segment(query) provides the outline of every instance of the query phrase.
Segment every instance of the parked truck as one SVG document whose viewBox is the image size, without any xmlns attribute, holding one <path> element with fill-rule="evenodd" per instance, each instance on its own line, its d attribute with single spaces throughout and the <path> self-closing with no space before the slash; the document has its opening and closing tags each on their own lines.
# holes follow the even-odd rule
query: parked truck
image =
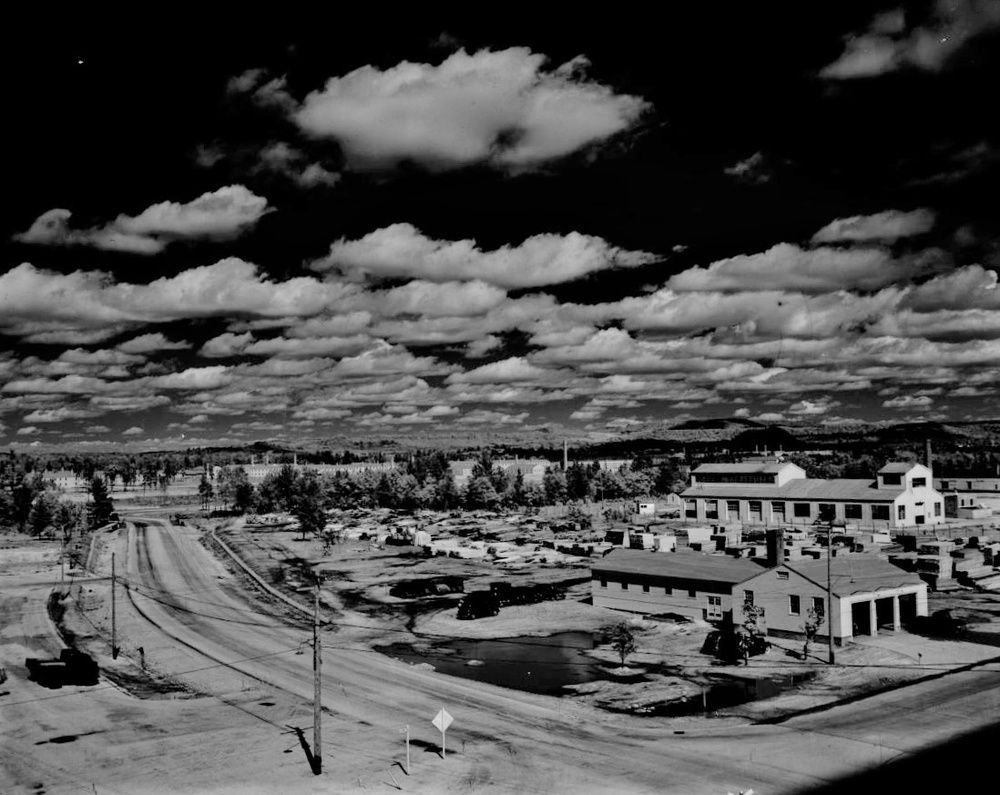
<svg viewBox="0 0 1000 795">
<path fill-rule="evenodd" d="M 43 686 L 56 689 L 64 685 L 94 685 L 98 683 L 99 670 L 96 662 L 87 653 L 68 648 L 61 650 L 59 658 L 49 659 L 27 658 L 25 664 L 29 672 L 29 678 Z"/>
</svg>

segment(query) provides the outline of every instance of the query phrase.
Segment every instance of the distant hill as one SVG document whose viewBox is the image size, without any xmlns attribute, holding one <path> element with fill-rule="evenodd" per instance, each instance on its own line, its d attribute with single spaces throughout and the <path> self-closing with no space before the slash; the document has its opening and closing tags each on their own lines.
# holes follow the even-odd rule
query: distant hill
<svg viewBox="0 0 1000 795">
<path fill-rule="evenodd" d="M 730 443 L 730 447 L 734 450 L 748 451 L 753 450 L 762 450 L 774 451 L 778 450 L 789 451 L 804 449 L 805 445 L 797 437 L 781 427 L 775 426 L 767 426 L 747 430 L 735 436 Z"/>
<path fill-rule="evenodd" d="M 671 426 L 671 430 L 733 430 L 741 428 L 760 428 L 765 427 L 760 423 L 750 420 L 739 418 L 712 418 L 708 419 L 691 419 L 681 423 Z"/>
</svg>

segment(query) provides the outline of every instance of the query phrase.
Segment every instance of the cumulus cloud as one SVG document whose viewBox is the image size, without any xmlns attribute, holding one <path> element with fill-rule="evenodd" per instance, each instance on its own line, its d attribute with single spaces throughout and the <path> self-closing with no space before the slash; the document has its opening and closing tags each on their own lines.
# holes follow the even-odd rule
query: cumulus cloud
<svg viewBox="0 0 1000 795">
<path fill-rule="evenodd" d="M 935 221 L 935 214 L 927 209 L 918 209 L 908 212 L 889 210 L 866 216 L 854 216 L 836 219 L 816 232 L 812 238 L 812 243 L 865 242 L 875 241 L 892 242 L 901 238 L 924 234 L 933 228 Z"/>
<path fill-rule="evenodd" d="M 456 280 L 477 280 L 508 288 L 524 288 L 564 283 L 596 272 L 616 268 L 633 268 L 656 261 L 656 255 L 642 252 L 627 251 L 613 246 L 602 239 L 573 232 L 566 235 L 542 234 L 530 237 L 518 246 L 505 246 L 492 251 L 482 251 L 474 240 L 446 241 L 429 239 L 409 223 L 397 223 L 353 241 L 342 239 L 333 244 L 328 256 L 313 265 L 318 270 L 334 270 L 354 278 L 412 278 L 440 282 Z"/>
<path fill-rule="evenodd" d="M 899 281 L 904 281 L 926 273 L 936 264 L 937 255 L 932 251 L 921 256 L 896 258 L 881 248 L 862 248 L 846 249 L 826 247 L 803 249 L 793 244 L 781 243 L 761 253 L 736 256 L 713 263 L 706 268 L 693 267 L 674 276 L 665 284 L 668 289 L 679 291 L 743 290 L 748 291 L 784 290 L 811 293 L 823 293 L 838 290 L 874 290 Z"/>
<path fill-rule="evenodd" d="M 936 0 L 929 19 L 918 25 L 909 25 L 907 17 L 901 9 L 877 15 L 866 30 L 847 38 L 845 50 L 838 59 L 821 70 L 820 76 L 829 79 L 842 80 L 873 77 L 907 68 L 935 72 L 945 67 L 949 59 L 973 38 L 1000 25 L 1000 6 L 993 0 Z"/>
<path fill-rule="evenodd" d="M 908 409 L 921 409 L 926 408 L 933 404 L 934 400 L 932 397 L 925 395 L 903 395 L 885 400 L 881 405 L 885 408 Z"/>
<path fill-rule="evenodd" d="M 259 154 L 259 168 L 283 175 L 301 187 L 310 188 L 320 186 L 332 187 L 340 181 L 341 175 L 327 169 L 319 162 L 310 162 L 304 153 L 282 141 L 278 141 L 268 145 Z"/>
<path fill-rule="evenodd" d="M 13 236 L 16 241 L 30 244 L 64 246 L 89 246 L 102 249 L 149 255 L 159 253 L 173 240 L 227 240 L 238 236 L 253 226 L 268 211 L 267 200 L 254 194 L 242 185 L 232 185 L 202 195 L 189 203 L 163 202 L 152 205 L 137 216 L 120 215 L 107 225 L 81 229 L 70 228 L 71 211 L 59 208 L 44 212 L 26 232 Z"/>
<path fill-rule="evenodd" d="M 451 375 L 446 381 L 450 384 L 500 384 L 549 380 L 551 376 L 551 371 L 533 365 L 523 357 L 513 357 L 501 361 L 490 363 L 468 371 Z"/>
<path fill-rule="evenodd" d="M 30 435 L 35 435 L 41 433 L 41 430 L 35 426 L 23 426 L 17 430 L 17 435 L 25 436 Z"/>
<path fill-rule="evenodd" d="M 744 160 L 739 161 L 732 166 L 724 169 L 724 173 L 740 182 L 751 184 L 763 184 L 771 180 L 771 174 L 766 162 L 766 159 L 762 152 L 758 151 Z"/>
<path fill-rule="evenodd" d="M 275 283 L 263 276 L 255 265 L 236 258 L 227 258 L 212 265 L 196 267 L 146 284 L 116 283 L 108 274 L 97 271 L 77 271 L 67 274 L 38 269 L 26 262 L 0 276 L 0 326 L 16 334 L 37 334 L 40 322 L 67 329 L 112 328 L 127 324 L 144 324 L 186 319 L 240 315 L 263 317 L 305 317 L 317 314 L 356 289 L 352 286 L 321 282 L 311 277 L 298 277 Z"/>
<path fill-rule="evenodd" d="M 192 347 L 191 343 L 184 341 L 174 341 L 167 339 L 162 333 L 157 332 L 140 335 L 118 345 L 117 350 L 131 354 L 145 354 L 173 350 L 184 350 Z"/>
<path fill-rule="evenodd" d="M 503 167 L 526 168 L 567 155 L 629 129 L 650 105 L 640 97 L 621 94 L 586 77 L 587 60 L 581 56 L 553 69 L 546 69 L 547 57 L 524 48 L 510 48 L 502 51 L 454 52 L 438 65 L 404 62 L 386 69 L 366 65 L 345 75 L 329 79 L 323 89 L 309 93 L 300 104 L 290 96 L 282 80 L 269 79 L 260 69 L 245 73 L 230 83 L 231 90 L 251 95 L 259 103 L 283 108 L 306 135 L 338 140 L 350 163 L 358 167 L 380 167 L 410 159 L 438 169 L 485 163 Z"/>
<path fill-rule="evenodd" d="M 121 432 L 123 436 L 140 436 L 146 433 L 143 428 L 136 426 L 132 426 Z"/>
</svg>

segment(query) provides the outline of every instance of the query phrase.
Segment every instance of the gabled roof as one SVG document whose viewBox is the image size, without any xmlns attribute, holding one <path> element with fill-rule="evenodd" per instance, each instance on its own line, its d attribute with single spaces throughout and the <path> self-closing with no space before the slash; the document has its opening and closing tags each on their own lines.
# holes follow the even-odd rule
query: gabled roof
<svg viewBox="0 0 1000 795">
<path fill-rule="evenodd" d="M 766 485 L 722 484 L 709 484 L 693 486 L 682 492 L 681 496 L 689 498 L 701 497 L 705 498 L 758 499 L 792 501 L 848 500 L 890 502 L 894 500 L 904 492 L 903 485 L 878 489 L 875 482 L 867 479 L 818 479 L 801 478 L 791 480 L 782 486 Z"/>
<path fill-rule="evenodd" d="M 923 580 L 915 574 L 911 574 L 884 560 L 873 555 L 861 554 L 844 554 L 830 559 L 831 589 L 834 594 L 841 597 L 861 593 L 869 593 L 884 589 L 923 584 Z M 827 561 L 824 559 L 811 561 L 799 560 L 784 563 L 783 567 L 794 571 L 824 589 L 827 587 Z"/>
<path fill-rule="evenodd" d="M 904 474 L 920 464 L 913 462 L 892 462 L 887 464 L 877 471 L 879 474 L 888 473 L 897 473 Z"/>
<path fill-rule="evenodd" d="M 749 560 L 689 551 L 667 552 L 652 552 L 623 549 L 616 549 L 592 565 L 594 571 L 630 574 L 656 575 L 684 579 L 737 584 L 755 576 L 763 571 L 761 565 Z"/>
<path fill-rule="evenodd" d="M 691 472 L 695 475 L 706 473 L 743 474 L 777 473 L 789 466 L 795 466 L 794 464 L 773 462 L 768 463 L 758 462 L 752 463 L 708 463 L 700 465 Z"/>
</svg>

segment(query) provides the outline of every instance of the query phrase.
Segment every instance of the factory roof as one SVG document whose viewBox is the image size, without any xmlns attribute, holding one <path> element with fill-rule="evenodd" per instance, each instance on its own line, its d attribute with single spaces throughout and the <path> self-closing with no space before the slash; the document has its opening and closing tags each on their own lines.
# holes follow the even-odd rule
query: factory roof
<svg viewBox="0 0 1000 795">
<path fill-rule="evenodd" d="M 617 548 L 593 565 L 593 571 L 666 576 L 682 579 L 730 583 L 739 583 L 757 575 L 763 570 L 761 565 L 749 560 L 689 551 L 667 552 L 650 552 Z"/>
<path fill-rule="evenodd" d="M 874 481 L 863 479 L 819 479 L 801 478 L 792 480 L 782 485 L 707 484 L 691 487 L 682 492 L 681 497 L 719 498 L 817 501 L 822 500 L 892 502 L 904 492 L 903 485 L 893 488 L 877 488 Z"/>
<path fill-rule="evenodd" d="M 702 464 L 693 470 L 692 474 L 696 475 L 706 473 L 745 474 L 770 473 L 777 473 L 789 466 L 795 466 L 795 464 L 774 462 L 752 462 L 748 463 L 710 463 Z"/>
<path fill-rule="evenodd" d="M 889 473 L 904 473 L 908 472 L 916 466 L 918 466 L 918 464 L 914 462 L 891 462 L 893 463 L 888 463 L 878 470 L 878 474 Z"/>
</svg>

